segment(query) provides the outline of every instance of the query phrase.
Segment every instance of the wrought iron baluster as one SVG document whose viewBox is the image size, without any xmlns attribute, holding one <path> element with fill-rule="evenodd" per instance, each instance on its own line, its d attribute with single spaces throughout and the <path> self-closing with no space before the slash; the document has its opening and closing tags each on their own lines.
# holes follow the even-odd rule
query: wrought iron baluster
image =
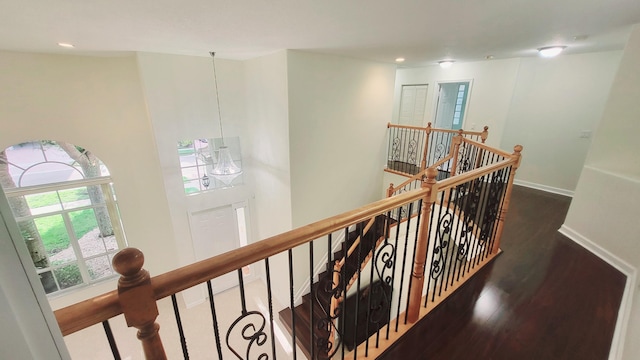
<svg viewBox="0 0 640 360">
<path fill-rule="evenodd" d="M 432 302 L 434 301 L 443 265 L 442 255 L 443 249 L 445 249 L 448 244 L 448 238 L 443 241 L 443 231 L 448 231 L 448 227 L 446 226 L 449 222 L 443 223 L 447 213 L 445 209 L 445 215 L 442 215 L 443 209 L 443 205 L 438 208 L 437 223 L 431 222 L 429 233 L 435 232 L 435 237 L 431 247 L 431 260 L 429 272 L 429 278 L 433 280 L 432 297 Z M 445 204 L 444 203 L 444 192 L 441 196 L 440 204 Z"/>
<path fill-rule="evenodd" d="M 108 320 L 106 320 L 102 322 L 102 323 L 112 354 L 114 358 L 114 360 L 121 360 L 121 356 L 113 335 L 113 333 L 109 323 Z"/>
<path fill-rule="evenodd" d="M 393 261 L 390 254 L 383 256 L 382 260 L 384 264 L 383 271 L 380 271 L 378 265 L 379 264 L 378 260 L 382 254 L 384 254 L 388 245 L 390 246 L 389 240 L 391 221 L 391 211 L 388 211 L 386 215 L 384 231 L 384 245 L 379 249 L 378 253 L 374 258 L 374 266 L 379 279 L 385 284 L 390 287 L 390 291 L 388 305 L 386 310 L 387 316 L 387 323 L 390 321 L 391 302 L 393 291 L 392 283 L 393 274 L 387 279 L 384 274 L 384 271 L 393 267 Z M 380 328 L 379 326 L 376 337 L 376 348 L 379 348 Z M 392 254 L 395 253 L 395 248 L 391 247 Z"/>
<path fill-rule="evenodd" d="M 327 278 L 320 280 L 313 289 L 314 299 L 319 305 L 324 314 L 321 313 L 322 319 L 312 328 L 319 331 L 322 334 L 327 333 L 328 338 L 319 337 L 316 343 L 318 358 L 331 358 L 340 349 L 339 342 L 342 342 L 342 330 L 336 326 L 337 319 L 341 316 L 342 310 L 341 306 L 343 294 L 342 286 L 345 281 L 342 270 L 346 267 L 343 263 L 341 270 L 337 270 L 338 262 L 345 260 L 344 256 L 341 260 L 335 259 L 330 263 L 327 264 Z M 343 245 L 347 250 L 349 246 L 347 240 L 349 235 L 347 226 L 345 229 L 345 241 Z"/>
<path fill-rule="evenodd" d="M 392 254 L 393 255 L 391 275 L 391 288 L 393 291 L 393 284 L 395 284 L 395 275 L 397 260 L 397 253 L 401 222 L 397 221 L 396 225 L 395 238 Z M 389 321 L 387 326 L 386 335 L 386 339 L 389 339 L 391 324 L 391 316 L 392 308 L 390 303 L 389 310 L 389 317 L 388 315 Z M 401 277 L 403 276 L 401 273 Z M 401 292 L 398 293 L 401 294 Z"/>
<path fill-rule="evenodd" d="M 346 308 L 346 295 L 347 291 L 346 268 L 346 261 L 340 270 L 340 282 L 341 296 L 342 300 L 340 304 L 341 310 L 339 316 L 340 320 L 339 322 L 340 330 L 339 334 L 344 337 L 345 333 L 345 326 L 346 318 L 345 320 Z M 343 337 L 341 340 L 341 360 L 345 360 L 345 342 Z M 345 230 L 345 242 L 349 235 L 349 231 L 348 226 Z"/>
<path fill-rule="evenodd" d="M 219 330 L 219 328 L 215 306 L 214 295 L 213 293 L 211 280 L 208 280 L 207 283 L 208 297 L 209 295 L 210 311 L 211 311 L 214 330 L 214 334 L 218 356 L 219 360 L 222 360 L 222 351 Z"/>
<path fill-rule="evenodd" d="M 482 253 L 482 259 L 486 258 L 490 253 L 493 235 L 499 215 L 502 202 L 503 193 L 506 188 L 505 177 L 505 169 L 500 169 L 491 174 L 491 187 L 488 195 L 487 208 L 483 222 L 486 223 L 482 231 L 482 241 L 484 242 L 485 246 Z"/>
<path fill-rule="evenodd" d="M 492 224 L 490 231 L 488 234 L 486 256 L 491 253 L 497 230 L 498 226 L 499 215 L 502 210 L 506 196 L 506 190 L 510 175 L 511 167 L 508 167 L 501 170 L 501 173 L 497 182 L 499 189 L 493 194 L 491 202 L 495 202 L 495 214 L 490 215 L 493 217 Z"/>
<path fill-rule="evenodd" d="M 396 320 L 395 331 L 398 331 L 402 298 L 402 292 L 404 280 L 405 267 L 407 262 L 407 250 L 409 235 L 409 229 L 411 221 L 411 217 L 408 217 L 406 223 L 405 240 L 404 245 L 402 265 L 401 269 L 401 273 L 398 304 L 396 316 Z M 409 212 L 413 211 L 412 210 L 413 203 L 409 203 Z M 399 224 L 398 227 L 399 230 Z M 405 321 L 406 324 L 406 318 Z"/>
<path fill-rule="evenodd" d="M 276 352 L 275 337 L 274 326 L 273 309 L 272 292 L 270 272 L 269 258 L 264 258 L 265 266 L 265 272 L 267 289 L 268 303 L 269 319 L 271 338 L 272 353 L 275 360 L 276 358 Z"/>
<path fill-rule="evenodd" d="M 313 298 L 309 301 L 310 305 L 310 342 L 309 347 L 310 345 L 311 358 L 314 359 L 315 357 L 315 349 L 314 338 L 315 334 L 314 321 L 314 300 Z M 313 284 L 314 256 L 313 241 L 309 241 L 309 293 L 313 295 Z"/>
<path fill-rule="evenodd" d="M 293 266 L 293 258 L 292 249 L 289 249 L 288 252 L 289 277 L 290 306 L 292 319 L 292 340 L 293 356 L 294 360 L 298 359 L 297 358 L 296 343 L 296 323 L 295 319 L 296 315 L 295 313 L 294 294 Z"/>
<path fill-rule="evenodd" d="M 432 276 L 436 281 L 434 285 L 438 284 L 438 296 L 440 296 L 442 292 L 443 284 L 445 282 L 443 274 L 445 273 L 447 262 L 447 254 L 452 238 L 453 215 L 445 210 L 445 214 L 441 217 L 439 219 L 436 230 L 436 235 L 434 241 L 434 246 L 432 266 Z"/>
<path fill-rule="evenodd" d="M 497 184 L 494 182 L 499 179 L 495 176 L 496 172 L 487 175 L 483 184 L 483 195 L 480 199 L 481 207 L 479 207 L 479 212 L 476 217 L 479 228 L 479 234 L 477 234 L 475 247 L 472 260 L 472 267 L 477 266 L 482 259 L 488 236 L 491 230 L 492 223 L 491 216 L 495 214 L 495 209 L 492 208 L 497 204 L 497 199 L 492 199 L 492 197 L 499 195 L 494 191 L 498 190 Z"/>
<path fill-rule="evenodd" d="M 454 213 L 458 213 L 458 227 L 455 238 L 458 240 L 458 244 L 456 253 L 455 260 L 452 260 L 453 269 L 453 273 L 451 277 L 451 286 L 453 283 L 454 279 L 459 280 L 461 271 L 466 261 L 470 246 L 472 234 L 472 225 L 469 224 L 469 220 L 463 210 L 463 197 L 457 197 L 453 203 Z"/>
<path fill-rule="evenodd" d="M 188 351 L 182 323 L 178 306 L 176 295 L 172 293 L 171 297 L 174 313 L 178 329 L 180 342 L 183 354 L 185 360 L 189 359 Z"/>
<path fill-rule="evenodd" d="M 485 175 L 469 182 L 470 186 L 469 196 L 465 205 L 465 213 L 468 220 L 478 226 L 479 221 L 478 221 L 482 206 L 482 200 L 485 187 Z M 468 273 L 472 267 L 474 260 L 472 256 L 472 260 L 466 261 L 464 268 L 462 269 L 464 274 Z M 476 248 L 472 243 L 470 250 L 470 255 L 473 256 Z M 474 242 L 476 246 L 478 242 L 477 234 Z"/>
<path fill-rule="evenodd" d="M 432 249 L 431 253 L 433 254 L 434 242 L 430 241 L 430 244 L 427 245 L 427 253 L 425 257 L 426 260 L 423 267 L 423 274 L 427 274 L 426 269 L 427 264 L 429 264 L 429 269 L 428 276 L 426 276 L 427 284 L 426 286 L 427 292 L 425 296 L 424 307 L 427 307 L 429 296 L 431 281 L 433 279 L 431 275 L 431 264 L 433 260 L 433 255 L 432 256 L 431 261 L 429 261 L 429 245 L 430 245 Z M 430 215 L 429 224 L 428 226 L 429 230 L 428 237 L 429 235 L 429 240 L 431 240 L 431 234 L 434 228 L 434 221 L 435 211 L 431 211 Z M 440 202 L 441 205 L 444 201 L 446 193 L 442 191 Z M 441 210 L 440 208 L 439 214 Z M 435 290 L 435 284 L 434 287 Z"/>
<path fill-rule="evenodd" d="M 240 360 L 247 360 L 251 359 L 251 350 L 254 345 L 261 347 L 267 342 L 268 336 L 265 331 L 266 324 L 266 320 L 263 314 L 258 311 L 247 311 L 244 283 L 242 269 L 237 269 L 239 285 L 241 300 L 241 315 L 230 325 L 225 338 L 228 349 Z M 247 341 L 244 357 L 240 353 L 235 343 L 232 343 L 231 338 L 236 342 L 241 339 Z M 256 357 L 261 360 L 266 360 L 270 358 L 266 352 L 262 352 Z M 242 330 L 235 331 L 236 328 L 240 328 Z"/>
<path fill-rule="evenodd" d="M 447 199 L 446 209 L 453 214 L 452 221 L 456 221 L 455 226 L 452 225 L 451 241 L 450 242 L 451 246 L 449 246 L 448 253 L 449 259 L 447 263 L 446 275 L 444 279 L 445 286 L 444 287 L 446 292 L 449 286 L 453 284 L 453 279 L 458 262 L 459 257 L 456 255 L 460 249 L 460 244 L 462 241 L 462 233 L 461 228 L 465 222 L 464 222 L 462 214 L 458 212 L 456 217 L 456 210 L 455 201 L 452 209 L 451 204 L 451 198 Z"/>
<path fill-rule="evenodd" d="M 361 240 L 360 243 L 357 247 L 356 268 L 357 280 L 356 297 L 354 315 L 355 313 L 354 320 L 354 340 L 353 338 L 354 350 L 353 348 L 354 359 L 357 359 L 358 341 L 358 336 L 359 308 L 359 302 L 361 290 L 361 275 L 360 277 L 361 269 L 363 238 L 363 225 L 359 224 L 358 228 L 359 236 Z"/>
<path fill-rule="evenodd" d="M 414 238 L 413 251 L 410 259 L 411 259 L 412 263 L 416 257 L 416 253 L 418 240 L 419 231 L 417 229 L 420 229 L 420 216 L 422 209 L 422 199 L 420 199 L 418 205 L 418 213 L 416 225 L 416 231 Z M 408 289 L 411 289 L 412 287 L 413 276 L 409 276 Z M 406 309 L 409 309 L 411 298 L 410 296 L 407 296 Z M 408 320 L 408 311 L 405 311 L 405 315 L 404 324 L 406 324 Z M 407 232 L 409 227 L 407 223 Z M 411 206 L 414 204 L 412 203 L 409 205 Z"/>
<path fill-rule="evenodd" d="M 374 271 L 374 267 L 373 260 L 375 260 L 375 254 L 377 239 L 377 226 L 376 222 L 379 221 L 376 219 L 372 228 L 370 230 L 372 238 L 372 248 L 370 252 L 371 256 L 372 265 L 370 270 L 369 293 L 367 308 L 367 319 L 365 327 L 365 335 L 366 339 L 365 350 L 365 357 L 368 357 L 369 349 L 369 324 L 371 321 L 371 304 L 373 285 Z"/>
</svg>

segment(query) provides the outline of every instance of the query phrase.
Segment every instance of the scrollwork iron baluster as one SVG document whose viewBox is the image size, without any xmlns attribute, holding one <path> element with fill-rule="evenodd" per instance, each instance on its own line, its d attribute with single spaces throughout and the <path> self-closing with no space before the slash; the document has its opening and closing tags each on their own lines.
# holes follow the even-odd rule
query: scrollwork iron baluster
<svg viewBox="0 0 640 360">
<path fill-rule="evenodd" d="M 324 315 L 316 325 L 317 330 L 328 333 L 327 338 L 319 337 L 316 341 L 316 345 L 318 352 L 318 358 L 322 359 L 327 358 L 331 358 L 339 349 L 341 343 L 342 335 L 336 325 L 336 321 L 341 315 L 341 307 L 337 306 L 332 310 L 332 299 L 339 301 L 344 301 L 342 288 L 343 290 L 344 275 L 341 270 L 335 269 L 331 272 L 332 276 L 319 284 L 315 289 L 314 294 L 315 301 L 320 305 Z M 329 302 L 323 301 L 322 298 L 326 298 L 326 295 L 329 295 Z M 324 292 L 324 297 L 319 294 L 320 290 Z M 334 342 L 329 340 L 333 338 Z M 337 278 L 337 282 L 333 280 Z M 333 332 L 334 336 L 330 336 Z"/>
<path fill-rule="evenodd" d="M 443 273 L 446 265 L 446 250 L 449 245 L 452 229 L 453 214 L 447 211 L 447 212 L 439 218 L 436 230 L 436 234 L 434 242 L 433 255 L 431 266 L 430 276 L 435 280 Z"/>
<path fill-rule="evenodd" d="M 397 137 L 393 139 L 391 154 L 392 155 L 391 158 L 393 161 L 399 161 L 400 159 L 400 147 L 401 139 L 398 137 Z"/>
<path fill-rule="evenodd" d="M 264 330 L 266 325 L 266 318 L 258 311 L 246 311 L 232 323 L 227 332 L 226 339 L 227 346 L 239 360 L 249 360 L 252 347 L 255 344 L 262 346 L 267 342 L 268 336 Z M 245 320 L 251 319 L 250 318 L 261 322 L 258 327 L 253 321 L 249 321 L 244 325 L 240 331 L 240 337 L 236 336 L 232 337 L 235 339 L 241 338 L 248 341 L 245 359 L 241 356 L 237 349 L 233 347 L 230 341 L 231 336 L 235 328 Z M 258 360 L 265 360 L 269 359 L 269 355 L 265 352 L 258 355 Z"/>
<path fill-rule="evenodd" d="M 505 185 L 504 177 L 505 169 L 501 169 L 493 173 L 491 177 L 491 181 L 489 184 L 488 195 L 482 223 L 481 226 L 480 239 L 480 243 L 483 244 L 488 240 L 493 229 L 494 224 L 498 216 L 500 206 Z"/>
</svg>

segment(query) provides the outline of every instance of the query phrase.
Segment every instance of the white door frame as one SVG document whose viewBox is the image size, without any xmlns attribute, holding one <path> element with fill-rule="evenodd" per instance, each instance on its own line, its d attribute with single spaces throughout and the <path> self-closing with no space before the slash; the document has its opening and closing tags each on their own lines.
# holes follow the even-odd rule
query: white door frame
<svg viewBox="0 0 640 360">
<path fill-rule="evenodd" d="M 1 305 L 0 314 L 4 325 L 0 330 L 0 358 L 27 359 L 71 359 L 54 315 L 34 267 L 32 261 L 9 206 L 4 191 L 0 187 L 0 301 Z"/>
<path fill-rule="evenodd" d="M 471 101 L 471 95 L 473 87 L 473 79 L 458 79 L 454 80 L 448 80 L 436 81 L 435 86 L 432 97 L 432 106 L 433 112 L 431 117 L 432 119 L 431 121 L 434 127 L 436 123 L 437 111 L 438 104 L 441 84 L 454 83 L 468 82 L 469 86 L 467 94 L 467 98 L 464 115 L 462 119 L 461 128 L 464 129 L 465 123 L 469 112 Z"/>
</svg>

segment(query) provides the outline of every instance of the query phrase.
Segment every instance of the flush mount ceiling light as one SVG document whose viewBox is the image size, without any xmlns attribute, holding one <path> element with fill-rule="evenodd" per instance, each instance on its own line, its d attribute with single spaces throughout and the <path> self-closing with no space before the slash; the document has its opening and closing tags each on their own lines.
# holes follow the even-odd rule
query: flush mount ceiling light
<svg viewBox="0 0 640 360">
<path fill-rule="evenodd" d="M 454 61 L 455 60 L 443 60 L 438 62 L 439 66 L 444 69 L 450 68 L 453 65 Z"/>
<path fill-rule="evenodd" d="M 548 58 L 557 56 L 558 55 L 567 47 L 565 46 L 550 46 L 546 47 L 538 48 L 538 52 L 540 56 Z"/>
<path fill-rule="evenodd" d="M 242 173 L 242 169 L 235 164 L 231 156 L 229 148 L 225 145 L 224 138 L 221 113 L 215 64 L 215 53 L 210 51 L 213 61 L 213 70 L 217 104 L 219 119 L 219 124 L 222 143 L 218 150 L 218 161 L 211 173 L 213 177 L 221 181 L 226 185 L 230 185 L 236 177 Z"/>
<path fill-rule="evenodd" d="M 69 43 L 66 43 L 60 42 L 56 44 L 60 46 L 60 47 L 69 48 L 74 48 L 74 45 Z"/>
<path fill-rule="evenodd" d="M 401 57 L 399 57 L 395 59 L 395 63 L 396 62 L 400 63 L 405 61 L 405 58 Z"/>
</svg>

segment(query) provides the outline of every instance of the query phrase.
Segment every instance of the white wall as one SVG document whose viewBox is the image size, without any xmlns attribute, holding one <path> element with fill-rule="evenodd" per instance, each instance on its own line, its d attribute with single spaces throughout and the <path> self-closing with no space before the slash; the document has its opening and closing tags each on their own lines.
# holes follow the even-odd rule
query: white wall
<svg viewBox="0 0 640 360">
<path fill-rule="evenodd" d="M 220 137 L 219 120 L 213 72 L 213 59 L 208 54 L 202 57 L 144 53 L 138 53 L 137 58 L 144 92 L 155 138 L 158 145 L 158 156 L 161 164 L 173 230 L 172 239 L 174 239 L 178 265 L 182 266 L 192 263 L 196 260 L 191 233 L 189 218 L 190 213 L 207 209 L 211 209 L 243 201 L 249 201 L 254 195 L 245 175 L 245 185 L 203 192 L 191 196 L 185 195 L 177 150 L 177 142 L 181 140 Z M 243 62 L 215 58 L 221 113 L 225 138 L 239 136 L 243 153 L 248 154 L 251 144 L 246 135 L 245 110 L 244 71 Z M 193 305 L 204 300 L 204 294 L 200 288 L 182 292 L 187 305 Z M 243 161 L 245 171 L 247 165 Z"/>
<path fill-rule="evenodd" d="M 501 143 L 503 149 L 510 151 L 516 143 L 524 146 L 522 164 L 517 173 L 517 179 L 531 183 L 540 184 L 561 193 L 571 194 L 575 190 L 591 139 L 579 137 L 583 131 L 594 131 L 597 123 L 601 119 L 606 101 L 621 55 L 620 51 L 572 55 L 562 55 L 555 58 L 524 58 L 520 60 L 520 65 Z"/>
<path fill-rule="evenodd" d="M 628 328 L 624 331 L 627 324 L 624 318 L 621 327 L 622 337 L 626 333 L 622 359 L 640 359 L 640 344 L 636 341 L 640 336 L 640 298 L 637 291 L 640 287 L 640 283 L 636 274 L 640 265 L 640 246 L 639 241 L 640 225 L 636 217 L 640 212 L 640 162 L 637 155 L 640 148 L 637 138 L 640 128 L 638 117 L 640 113 L 640 71 L 640 25 L 636 25 L 626 46 L 606 104 L 601 121 L 596 132 L 572 202 L 562 230 L 595 251 L 599 255 L 603 257 L 627 272 L 633 282 L 628 284 L 627 295 L 628 303 L 621 309 L 623 317 L 628 315 Z M 620 344 L 614 343 L 614 347 Z"/>
<path fill-rule="evenodd" d="M 291 187 L 289 153 L 289 120 L 288 103 L 287 60 L 286 51 L 281 51 L 273 54 L 245 61 L 248 129 L 249 141 L 252 145 L 249 154 L 251 158 L 252 168 L 251 178 L 255 179 L 256 199 L 257 210 L 262 216 L 256 221 L 260 240 L 292 229 L 291 210 Z"/>
<path fill-rule="evenodd" d="M 391 117 L 395 66 L 345 58 L 297 51 L 288 51 L 289 117 L 293 223 L 296 227 L 353 209 L 379 199 L 386 148 L 386 125 Z"/>
<path fill-rule="evenodd" d="M 286 51 L 281 51 L 276 53 L 245 61 L 246 81 L 247 117 L 250 125 L 248 129 L 249 140 L 252 144 L 250 155 L 251 172 L 248 176 L 253 180 L 256 194 L 255 203 L 256 211 L 259 215 L 255 221 L 258 239 L 264 239 L 292 229 L 291 190 L 291 178 L 289 158 L 289 120 L 288 103 L 287 60 Z M 280 303 L 288 304 L 288 269 L 288 262 L 284 253 L 270 259 L 270 268 L 273 293 Z M 262 271 L 264 265 L 260 264 L 257 270 Z"/>
<path fill-rule="evenodd" d="M 464 81 L 468 80 L 472 82 L 467 104 L 466 112 L 463 129 L 481 131 L 484 126 L 489 126 L 489 137 L 486 143 L 493 146 L 499 146 L 507 116 L 520 61 L 519 59 L 508 59 L 466 63 L 457 63 L 448 69 L 442 69 L 437 65 L 419 68 L 405 69 L 398 69 L 396 78 L 394 104 L 391 122 L 397 123 L 401 90 L 402 85 L 421 84 L 428 84 L 427 106 L 424 127 L 428 121 L 435 125 L 435 112 L 438 90 L 438 82 Z"/>
<path fill-rule="evenodd" d="M 173 227 L 172 239 L 175 239 L 180 266 L 194 262 L 194 256 L 188 215 L 189 212 L 222 206 L 251 198 L 251 192 L 247 185 L 226 189 L 219 189 L 190 196 L 185 195 L 177 150 L 177 141 L 190 139 L 220 137 L 219 122 L 214 83 L 212 58 L 208 56 L 201 57 L 143 53 L 139 53 L 137 57 L 146 100 L 158 148 L 158 154 L 162 167 L 167 199 Z M 240 136 L 242 151 L 248 146 L 249 142 L 242 132 L 245 128 L 244 93 L 244 70 L 241 62 L 216 58 L 216 68 L 225 137 Z"/>
<path fill-rule="evenodd" d="M 382 183 L 386 144 L 386 126 L 391 115 L 394 84 L 395 66 L 345 58 L 298 51 L 287 51 L 291 188 L 292 224 L 297 227 L 354 209 L 379 199 Z M 309 246 L 302 246 L 294 249 L 294 263 L 295 267 L 294 286 L 296 293 L 309 278 Z M 326 241 L 316 241 L 314 245 L 315 265 L 326 253 Z"/>
<path fill-rule="evenodd" d="M 0 52 L 0 118 L 1 123 L 0 148 L 29 140 L 49 139 L 65 141 L 90 149 L 107 165 L 112 175 L 121 213 L 124 228 L 129 245 L 140 248 L 146 255 L 145 268 L 156 274 L 175 268 L 174 250 L 171 225 L 162 177 L 152 130 L 147 115 L 136 64 L 135 57 L 113 57 L 109 58 Z M 52 307 L 56 308 L 115 288 L 115 281 L 108 281 L 52 301 Z"/>
<path fill-rule="evenodd" d="M 630 176 L 636 179 L 640 178 L 640 142 L 637 137 L 640 132 L 640 68 L 639 64 L 640 58 L 640 24 L 635 27 L 625 48 L 618 72 L 604 111 L 603 118 L 597 129 L 597 133 L 593 140 L 593 144 L 590 150 L 587 164 L 606 170 Z"/>
</svg>

